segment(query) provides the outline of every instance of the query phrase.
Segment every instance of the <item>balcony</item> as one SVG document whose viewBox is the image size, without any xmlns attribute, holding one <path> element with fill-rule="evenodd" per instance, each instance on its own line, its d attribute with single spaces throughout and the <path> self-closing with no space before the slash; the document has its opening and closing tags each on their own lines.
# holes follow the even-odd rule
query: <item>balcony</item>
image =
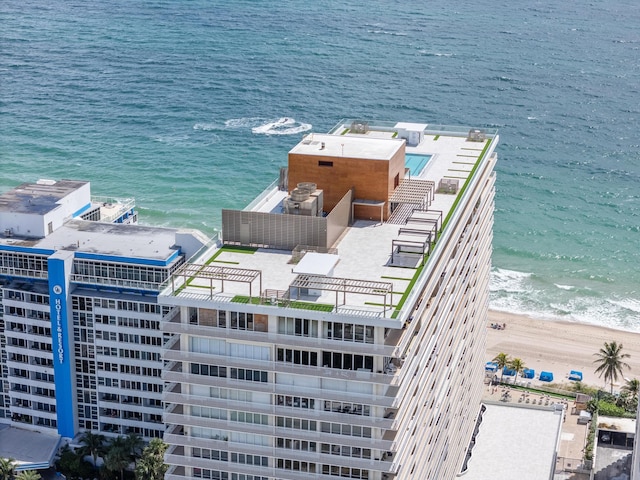
<svg viewBox="0 0 640 480">
<path fill-rule="evenodd" d="M 72 274 L 71 277 L 71 282 L 78 284 L 93 285 L 101 285 L 125 288 L 137 290 L 158 291 L 160 283 L 133 280 L 116 278 L 92 276 L 90 275 Z"/>
</svg>

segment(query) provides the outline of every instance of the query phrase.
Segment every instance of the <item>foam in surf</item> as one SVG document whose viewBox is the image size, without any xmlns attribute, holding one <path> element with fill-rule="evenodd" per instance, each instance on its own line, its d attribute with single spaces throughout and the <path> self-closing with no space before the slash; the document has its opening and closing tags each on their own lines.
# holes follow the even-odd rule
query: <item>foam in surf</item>
<svg viewBox="0 0 640 480">
<path fill-rule="evenodd" d="M 261 125 L 253 127 L 251 131 L 255 134 L 276 135 L 290 135 L 304 132 L 311 129 L 313 125 L 295 121 L 295 119 L 287 117 L 282 117 L 274 121 L 268 121 Z"/>
</svg>

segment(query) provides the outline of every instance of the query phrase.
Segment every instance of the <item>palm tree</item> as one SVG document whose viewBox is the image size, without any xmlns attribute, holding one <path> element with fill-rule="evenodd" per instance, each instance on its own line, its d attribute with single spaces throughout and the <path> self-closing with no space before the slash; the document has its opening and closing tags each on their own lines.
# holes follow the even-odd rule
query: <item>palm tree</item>
<svg viewBox="0 0 640 480">
<path fill-rule="evenodd" d="M 508 367 L 516 372 L 516 374 L 514 380 L 514 384 L 516 384 L 517 380 L 518 374 L 522 373 L 525 367 L 525 365 L 523 361 L 519 358 L 513 358 L 509 363 Z"/>
<path fill-rule="evenodd" d="M 640 391 L 640 381 L 635 378 L 626 381 L 626 385 L 622 386 L 621 391 L 629 397 L 630 397 L 629 401 L 629 405 L 633 405 L 634 401 L 637 405 L 637 403 Z"/>
<path fill-rule="evenodd" d="M 14 476 L 16 464 L 14 458 L 0 458 L 0 480 L 11 480 Z"/>
<path fill-rule="evenodd" d="M 613 395 L 613 384 L 622 374 L 623 368 L 629 369 L 631 368 L 623 359 L 631 357 L 630 355 L 622 352 L 623 345 L 613 341 L 611 343 L 605 342 L 603 347 L 594 356 L 599 357 L 593 362 L 599 365 L 594 372 L 604 377 L 605 382 L 610 383 L 611 393 Z"/>
<path fill-rule="evenodd" d="M 16 477 L 16 480 L 41 480 L 41 475 L 35 470 L 28 470 L 20 472 Z"/>
<path fill-rule="evenodd" d="M 119 472 L 121 480 L 124 478 L 124 471 L 130 463 L 130 459 L 128 451 L 125 447 L 121 445 L 122 441 L 121 437 L 117 437 L 111 444 L 104 458 L 104 465 L 106 469 L 112 472 Z M 120 442 L 116 441 L 120 438 Z"/>
<path fill-rule="evenodd" d="M 502 383 L 504 371 L 504 367 L 508 366 L 510 362 L 508 355 L 504 353 L 500 353 L 494 357 L 493 362 L 495 362 L 498 368 L 501 372 L 500 382 Z"/>
<path fill-rule="evenodd" d="M 137 465 L 137 461 L 141 452 L 143 451 L 144 447 L 144 441 L 141 436 L 135 433 L 130 433 L 125 438 L 126 446 L 129 452 L 130 458 L 134 462 L 134 466 Z"/>
<path fill-rule="evenodd" d="M 79 441 L 83 444 L 81 451 L 82 455 L 90 455 L 92 458 L 94 467 L 96 467 L 98 457 L 104 454 L 105 450 L 105 436 L 100 434 L 95 434 L 90 431 L 85 431 Z"/>
<path fill-rule="evenodd" d="M 154 438 L 144 450 L 135 470 L 136 479 L 141 480 L 163 480 L 168 467 L 164 462 L 164 454 L 168 446 L 162 439 Z"/>
<path fill-rule="evenodd" d="M 158 438 L 153 438 L 145 449 L 144 453 L 147 454 L 158 457 L 163 458 L 168 446 L 162 439 Z"/>
</svg>

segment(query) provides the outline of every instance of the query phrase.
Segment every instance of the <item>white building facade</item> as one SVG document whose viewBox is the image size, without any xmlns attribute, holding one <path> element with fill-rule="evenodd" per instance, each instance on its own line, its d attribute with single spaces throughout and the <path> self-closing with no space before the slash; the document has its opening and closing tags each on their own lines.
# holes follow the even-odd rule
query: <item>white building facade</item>
<svg viewBox="0 0 640 480">
<path fill-rule="evenodd" d="M 288 181 L 267 190 L 243 211 L 223 211 L 223 240 L 170 277 L 158 301 L 172 310 L 160 324 L 167 341 L 164 347 L 164 391 L 168 479 L 202 478 L 222 480 L 293 480 L 301 478 L 432 479 L 455 478 L 462 470 L 478 415 L 482 390 L 493 217 L 497 133 L 429 125 L 342 122 L 326 135 L 309 135 L 289 153 Z M 309 201 L 321 205 L 306 209 Z"/>
<path fill-rule="evenodd" d="M 48 180 L 20 186 L 0 196 L 0 339 L 2 343 L 2 388 L 0 394 L 0 422 L 24 429 L 71 439 L 83 431 L 90 430 L 111 436 L 136 433 L 147 439 L 164 435 L 162 403 L 163 383 L 161 376 L 163 335 L 160 330 L 161 319 L 171 314 L 173 308 L 157 304 L 158 287 L 204 242 L 197 233 L 138 226 L 132 199 L 91 198 L 89 182 Z"/>
</svg>

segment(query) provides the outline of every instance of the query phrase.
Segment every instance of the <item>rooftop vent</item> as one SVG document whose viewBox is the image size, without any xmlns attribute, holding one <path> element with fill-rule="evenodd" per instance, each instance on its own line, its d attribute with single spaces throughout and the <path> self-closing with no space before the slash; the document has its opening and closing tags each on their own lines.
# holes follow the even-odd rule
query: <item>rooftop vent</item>
<svg viewBox="0 0 640 480">
<path fill-rule="evenodd" d="M 468 141 L 481 142 L 485 140 L 486 138 L 484 130 L 478 129 L 471 129 L 469 132 L 467 139 Z"/>
<path fill-rule="evenodd" d="M 364 121 L 354 121 L 351 123 L 350 132 L 348 133 L 363 134 L 368 133 L 369 131 L 369 123 Z"/>
<path fill-rule="evenodd" d="M 300 190 L 305 190 L 311 193 L 315 192 L 317 189 L 317 184 L 312 182 L 301 182 L 297 184 L 297 189 Z"/>
<path fill-rule="evenodd" d="M 457 194 L 459 187 L 459 179 L 441 179 L 438 184 L 438 188 L 437 193 L 453 194 Z"/>
<path fill-rule="evenodd" d="M 290 196 L 292 201 L 297 202 L 303 202 L 307 200 L 310 196 L 310 192 L 308 190 L 304 189 L 297 188 L 292 191 Z"/>
</svg>

